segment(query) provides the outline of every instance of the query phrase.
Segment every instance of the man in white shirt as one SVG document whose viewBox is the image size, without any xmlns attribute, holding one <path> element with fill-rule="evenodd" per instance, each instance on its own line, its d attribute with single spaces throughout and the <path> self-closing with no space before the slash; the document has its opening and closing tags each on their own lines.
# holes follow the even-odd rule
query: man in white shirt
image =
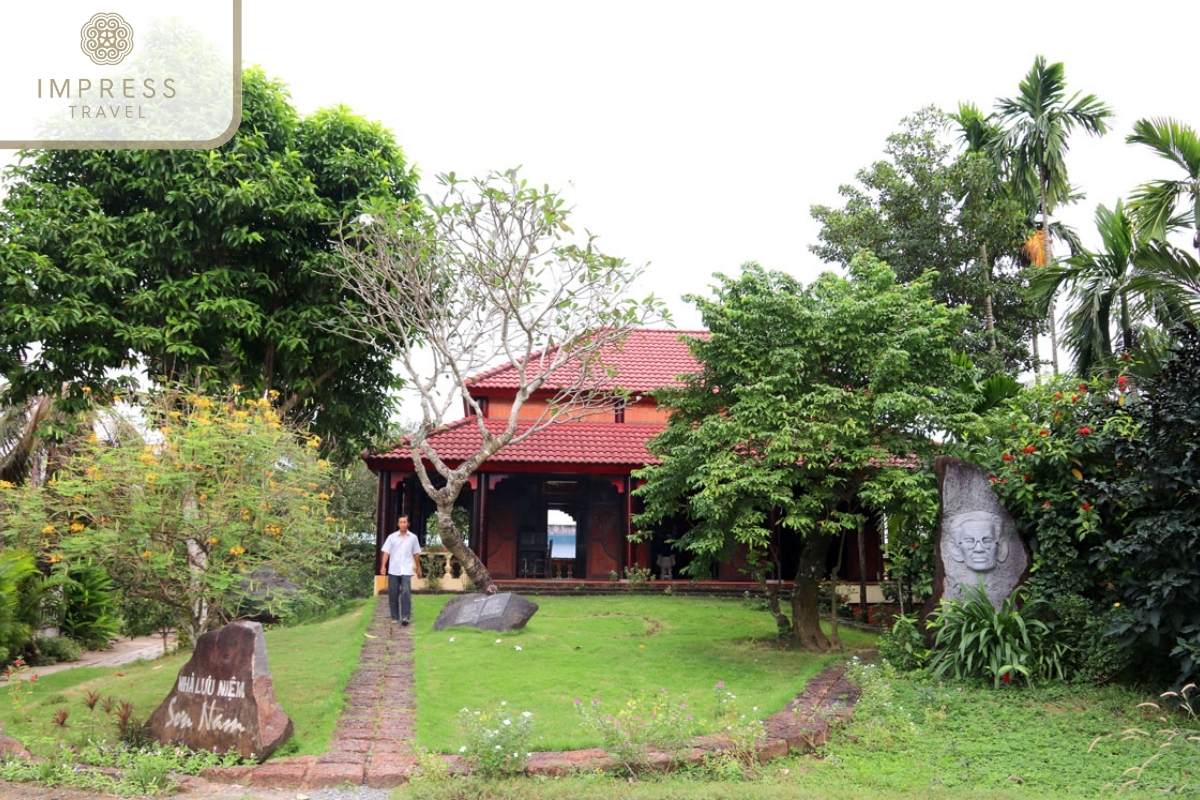
<svg viewBox="0 0 1200 800">
<path fill-rule="evenodd" d="M 411 622 L 411 581 L 414 573 L 418 578 L 422 577 L 420 562 L 418 557 L 421 552 L 420 544 L 415 534 L 409 532 L 409 521 L 406 515 L 398 518 L 398 530 L 389 535 L 381 548 L 382 554 L 381 575 L 388 575 L 388 597 L 391 620 L 393 624 L 399 621 L 406 626 Z"/>
</svg>

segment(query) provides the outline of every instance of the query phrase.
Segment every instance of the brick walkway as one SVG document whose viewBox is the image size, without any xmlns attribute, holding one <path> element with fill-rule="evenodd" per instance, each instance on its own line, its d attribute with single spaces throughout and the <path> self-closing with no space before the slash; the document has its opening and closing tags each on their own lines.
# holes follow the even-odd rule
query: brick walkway
<svg viewBox="0 0 1200 800">
<path fill-rule="evenodd" d="M 377 602 L 360 658 L 360 665 L 345 689 L 347 703 L 333 734 L 329 749 L 324 755 L 275 759 L 263 765 L 207 770 L 202 777 L 209 781 L 258 787 L 313 790 L 352 784 L 386 789 L 405 783 L 418 762 L 413 751 L 417 708 L 414 688 L 412 628 L 390 624 L 386 602 Z M 849 718 L 857 693 L 845 678 L 843 664 L 825 670 L 807 683 L 803 692 L 785 708 L 764 720 L 766 736 L 758 748 L 761 762 L 793 752 L 806 752 L 822 745 L 828 737 L 831 723 Z M 553 776 L 618 766 L 602 749 L 534 753 L 528 764 L 530 774 Z M 716 735 L 699 738 L 686 760 L 699 763 L 706 754 L 726 748 L 730 743 Z M 445 757 L 454 771 L 465 770 L 462 759 L 454 755 Z M 659 754 L 654 760 L 668 762 L 667 754 Z"/>
<path fill-rule="evenodd" d="M 210 781 L 236 783 L 267 788 L 319 789 L 350 784 L 387 789 L 404 783 L 417 762 L 413 750 L 416 722 L 416 700 L 414 687 L 412 628 L 390 623 L 387 602 L 377 601 L 361 653 L 359 666 L 345 689 L 346 705 L 334 731 L 328 751 L 320 756 L 273 759 L 262 765 L 209 770 L 201 776 Z"/>
</svg>

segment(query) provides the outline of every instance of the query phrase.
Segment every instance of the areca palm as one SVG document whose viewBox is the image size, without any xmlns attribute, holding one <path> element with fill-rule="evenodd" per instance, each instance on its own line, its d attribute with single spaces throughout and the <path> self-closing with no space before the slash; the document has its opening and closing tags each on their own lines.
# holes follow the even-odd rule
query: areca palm
<svg viewBox="0 0 1200 800">
<path fill-rule="evenodd" d="M 1070 288 L 1073 304 L 1066 316 L 1065 345 L 1075 355 L 1077 371 L 1085 377 L 1098 367 L 1112 360 L 1116 352 L 1113 341 L 1114 327 L 1120 335 L 1121 351 L 1130 352 L 1137 344 L 1137 329 L 1143 322 L 1152 321 L 1164 329 L 1193 315 L 1183 287 L 1166 273 L 1157 247 L 1147 248 L 1137 235 L 1135 226 L 1119 199 L 1112 211 L 1101 204 L 1096 210 L 1096 223 L 1103 245 L 1099 252 L 1083 250 L 1065 261 L 1047 268 L 1034 282 L 1033 289 L 1045 298 L 1064 287 Z"/>
<path fill-rule="evenodd" d="M 1193 230 L 1193 247 L 1200 249 L 1200 139 L 1194 129 L 1171 118 L 1139 119 L 1134 126 L 1134 133 L 1127 137 L 1127 142 L 1147 146 L 1157 154 L 1183 169 L 1185 175 L 1182 179 L 1150 181 L 1139 187 L 1133 194 L 1131 209 L 1140 232 L 1151 239 L 1164 239 L 1170 231 L 1184 227 L 1190 223 Z M 1180 202 L 1190 200 L 1191 210 L 1176 215 L 1176 207 Z"/>
<path fill-rule="evenodd" d="M 970 103 L 960 103 L 958 112 L 949 114 L 949 119 L 958 126 L 959 138 L 969 153 L 975 153 L 995 160 L 999 151 L 996 146 L 1004 134 L 991 118 L 985 117 L 975 105 Z M 985 323 L 991 351 L 996 351 L 996 341 L 992 293 L 992 266 L 985 237 L 979 238 L 981 271 L 985 284 Z M 982 197 L 977 195 L 962 198 L 965 205 L 979 207 L 986 203 L 1000 188 L 997 182 L 985 188 Z M 997 163 L 997 176 L 999 173 L 999 163 Z"/>
<path fill-rule="evenodd" d="M 999 119 L 1007 126 L 1005 146 L 1010 154 L 1013 185 L 1019 192 L 1038 199 L 1043 233 L 1044 263 L 1051 264 L 1050 214 L 1056 204 L 1069 199 L 1071 192 L 1065 158 L 1069 135 L 1077 126 L 1089 134 L 1101 135 L 1107 132 L 1106 120 L 1112 116 L 1112 111 L 1093 94 L 1082 96 L 1077 92 L 1067 98 L 1064 65 L 1060 62 L 1049 64 L 1039 55 L 1030 71 L 1021 83 L 1017 97 L 998 99 L 996 106 Z M 1057 335 L 1054 319 L 1053 295 L 1047 298 L 1050 325 L 1053 368 L 1057 372 Z"/>
</svg>

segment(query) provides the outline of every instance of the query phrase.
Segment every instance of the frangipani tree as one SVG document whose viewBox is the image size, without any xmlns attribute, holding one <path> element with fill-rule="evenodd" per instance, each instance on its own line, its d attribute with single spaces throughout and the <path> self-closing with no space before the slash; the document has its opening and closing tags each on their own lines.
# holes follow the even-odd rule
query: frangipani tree
<svg viewBox="0 0 1200 800">
<path fill-rule="evenodd" d="M 495 589 L 483 562 L 465 545 L 451 518 L 454 502 L 474 471 L 496 452 L 549 426 L 615 407 L 625 400 L 604 359 L 632 329 L 665 318 L 664 306 L 652 296 L 635 300 L 628 293 L 642 269 L 600 251 L 594 234 L 577 235 L 568 223 L 571 212 L 558 192 L 529 185 L 514 169 L 467 181 L 450 174 L 438 178 L 444 193 L 440 199 L 427 198 L 421 207 L 380 205 L 341 234 L 341 260 L 333 269 L 360 309 L 349 335 L 365 343 L 385 341 L 407 384 L 420 402 L 422 419 L 406 441 L 420 485 L 436 506 L 440 541 L 456 556 L 474 583 L 486 592 Z M 484 369 L 508 362 L 514 365 L 519 387 L 503 427 L 487 426 L 481 405 L 470 393 L 470 379 Z M 430 436 L 464 405 L 473 418 L 481 441 L 475 453 L 456 465 L 443 460 Z M 545 389 L 554 393 L 536 416 L 521 413 L 534 395 Z"/>
</svg>

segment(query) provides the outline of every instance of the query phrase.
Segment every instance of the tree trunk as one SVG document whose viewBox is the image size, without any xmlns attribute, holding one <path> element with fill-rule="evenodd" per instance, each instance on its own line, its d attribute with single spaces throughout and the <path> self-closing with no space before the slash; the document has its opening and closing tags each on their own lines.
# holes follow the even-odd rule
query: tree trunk
<svg viewBox="0 0 1200 800">
<path fill-rule="evenodd" d="M 1135 345 L 1126 292 L 1120 293 L 1120 307 L 1122 338 L 1123 352 L 1130 353 Z"/>
<path fill-rule="evenodd" d="M 983 267 L 983 274 L 985 281 L 985 323 L 989 344 L 989 350 L 994 352 L 997 348 L 994 319 L 991 267 L 986 242 L 981 241 L 980 246 L 981 259 Z"/>
<path fill-rule="evenodd" d="M 827 554 L 830 544 L 830 537 L 817 533 L 810 533 L 805 536 L 794 585 L 792 599 L 792 616 L 793 632 L 796 645 L 802 648 L 824 652 L 829 650 L 830 642 L 820 627 L 819 610 L 819 588 L 824 574 Z"/>
<path fill-rule="evenodd" d="M 859 602 L 861 622 L 865 624 L 868 620 L 868 607 L 866 597 L 866 567 L 865 544 L 865 523 L 860 517 L 857 523 L 857 542 L 860 572 L 859 587 Z"/>
<path fill-rule="evenodd" d="M 1040 181 L 1042 226 L 1043 226 L 1043 267 L 1048 269 L 1051 265 L 1051 232 L 1047 196 L 1048 175 L 1043 174 Z M 1053 294 L 1049 301 L 1048 312 L 1051 343 L 1051 359 L 1053 375 L 1059 374 L 1056 321 L 1055 317 L 1056 309 Z"/>
<path fill-rule="evenodd" d="M 782 613 L 779 601 L 779 582 L 777 581 L 773 584 L 768 583 L 765 571 L 761 569 L 755 569 L 753 575 L 767 599 L 769 610 L 776 622 L 778 630 L 786 632 L 791 629 L 791 621 Z"/>
<path fill-rule="evenodd" d="M 205 575 L 207 564 L 207 555 L 196 539 L 188 538 L 186 544 L 188 553 L 189 583 L 190 595 L 194 598 L 189 605 L 189 635 L 193 644 L 207 630 L 211 621 L 209 605 L 206 598 Z"/>
<path fill-rule="evenodd" d="M 843 531 L 839 539 L 838 558 L 831 575 L 831 581 L 830 604 L 831 608 L 830 623 L 830 632 L 829 636 L 832 649 L 842 650 L 842 644 L 840 640 L 838 609 L 840 572 L 842 567 L 845 541 L 845 532 Z"/>
<path fill-rule="evenodd" d="M 454 506 L 454 499 L 439 498 L 434 500 L 437 504 L 438 532 L 442 543 L 458 560 L 463 569 L 478 590 L 490 594 L 497 593 L 497 588 L 489 572 L 475 552 L 465 545 L 453 522 L 452 513 Z M 455 498 L 458 492 L 454 492 Z"/>
</svg>

